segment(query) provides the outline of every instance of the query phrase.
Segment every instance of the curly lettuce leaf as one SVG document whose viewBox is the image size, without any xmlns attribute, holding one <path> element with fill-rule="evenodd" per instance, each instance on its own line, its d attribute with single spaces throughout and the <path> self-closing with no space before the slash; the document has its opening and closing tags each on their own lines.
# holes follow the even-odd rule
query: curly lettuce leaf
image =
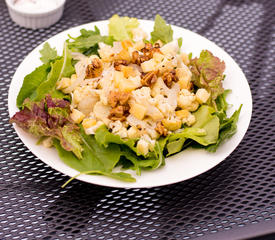
<svg viewBox="0 0 275 240">
<path fill-rule="evenodd" d="M 10 120 L 11 123 L 16 123 L 20 127 L 24 129 L 30 133 L 38 137 L 42 137 L 44 136 L 54 138 L 59 140 L 62 147 L 68 151 L 72 151 L 78 159 L 82 157 L 81 153 L 83 149 L 81 145 L 81 140 L 78 126 L 73 123 L 69 116 L 70 112 L 70 104 L 68 101 L 61 99 L 54 99 L 49 95 L 43 99 L 39 102 L 34 102 L 29 99 L 25 100 L 23 109 L 16 113 Z"/>
<path fill-rule="evenodd" d="M 57 56 L 57 52 L 55 48 L 51 48 L 50 44 L 47 41 L 43 46 L 43 48 L 39 51 L 41 55 L 40 60 L 45 64 L 49 63 L 51 61 L 55 60 L 58 55 Z"/>
<path fill-rule="evenodd" d="M 155 18 L 154 29 L 152 33 L 151 31 L 151 40 L 153 43 L 159 40 L 160 40 L 165 44 L 172 41 L 173 39 L 173 31 L 171 25 L 167 25 L 165 21 L 161 16 L 157 14 Z"/>
<path fill-rule="evenodd" d="M 204 50 L 200 53 L 200 57 L 192 59 L 190 63 L 190 69 L 192 73 L 192 81 L 194 85 L 200 88 L 205 88 L 211 95 L 209 99 L 210 103 L 216 108 L 216 104 L 215 101 L 218 96 L 223 93 L 224 89 L 223 90 L 222 82 L 225 77 L 223 73 L 225 69 L 225 63 L 218 58 L 214 56 L 209 50 Z"/>
<path fill-rule="evenodd" d="M 75 52 L 80 52 L 86 55 L 98 54 L 97 52 L 98 48 L 98 44 L 99 42 L 103 42 L 109 45 L 112 45 L 114 40 L 111 36 L 103 36 L 100 34 L 100 30 L 95 26 L 94 31 L 92 30 L 81 29 L 80 31 L 81 35 L 76 38 L 71 38 L 73 37 L 69 36 L 72 41 L 68 41 L 68 48 Z"/>
<path fill-rule="evenodd" d="M 133 29 L 138 27 L 139 25 L 138 19 L 134 18 L 124 17 L 119 17 L 119 16 L 115 14 L 109 20 L 109 26 L 108 24 L 109 30 L 109 35 L 113 37 L 116 41 L 121 41 L 123 40 L 132 39 L 132 31 Z"/>
<path fill-rule="evenodd" d="M 78 159 L 72 152 L 66 151 L 60 144 L 58 140 L 54 140 L 54 145 L 58 151 L 59 156 L 65 164 L 73 168 L 81 173 L 98 174 L 103 175 L 114 178 L 120 180 L 130 182 L 135 182 L 135 178 L 133 178 L 130 174 L 122 172 L 113 172 L 113 170 L 118 163 L 122 155 L 119 145 L 115 144 L 111 144 L 106 148 L 102 146 L 96 141 L 94 136 L 90 135 L 86 135 L 83 129 L 81 128 L 80 132 L 83 145 L 83 155 L 82 159 Z"/>
</svg>

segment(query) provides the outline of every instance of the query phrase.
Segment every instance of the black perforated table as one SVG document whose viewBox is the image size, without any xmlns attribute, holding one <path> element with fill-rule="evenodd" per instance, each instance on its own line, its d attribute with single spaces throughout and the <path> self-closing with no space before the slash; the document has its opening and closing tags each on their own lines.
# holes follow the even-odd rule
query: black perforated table
<svg viewBox="0 0 275 240">
<path fill-rule="evenodd" d="M 219 0 L 164 0 L 142 1 L 110 0 L 76 0 L 67 1 L 63 18 L 56 24 L 48 29 L 38 30 L 30 30 L 19 27 L 10 20 L 4 0 L 0 0 L 0 142 L 0 239 L 109 239 L 164 239 L 242 239 L 272 233 L 275 228 L 274 205 L 275 139 L 274 135 L 275 81 L 275 0 L 239 0 L 233 1 Z M 47 166 L 28 151 L 8 122 L 7 100 L 9 84 L 17 66 L 32 49 L 50 37 L 70 27 L 93 21 L 105 19 L 116 13 L 144 19 L 153 19 L 158 12 L 170 23 L 187 28 L 208 38 L 226 50 L 239 64 L 247 76 L 253 95 L 253 114 L 251 123 L 245 138 L 233 153 L 218 166 L 206 173 L 185 182 L 159 188 L 123 190 L 97 186 L 75 181 L 63 190 L 60 186 L 69 178 Z"/>
</svg>

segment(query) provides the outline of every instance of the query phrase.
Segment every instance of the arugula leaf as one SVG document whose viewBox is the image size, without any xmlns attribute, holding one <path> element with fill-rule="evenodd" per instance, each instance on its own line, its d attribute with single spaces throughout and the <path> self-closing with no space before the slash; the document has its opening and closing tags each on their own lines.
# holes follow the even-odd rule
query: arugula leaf
<svg viewBox="0 0 275 240">
<path fill-rule="evenodd" d="M 121 153 L 119 145 L 115 144 L 111 144 L 106 148 L 97 143 L 94 136 L 90 135 L 86 135 L 83 129 L 81 127 L 81 136 L 83 143 L 83 158 L 79 159 L 73 154 L 63 149 L 60 145 L 59 141 L 54 140 L 54 145 L 58 151 L 59 156 L 65 164 L 73 168 L 81 173 L 99 174 L 114 178 L 120 180 L 130 182 L 135 182 L 135 180 L 130 174 L 122 172 L 113 172 L 113 168 L 116 166 L 119 161 L 122 154 Z"/>
<path fill-rule="evenodd" d="M 68 41 L 68 46 L 71 50 L 76 52 L 80 52 L 86 55 L 97 54 L 98 46 L 98 42 L 103 42 L 109 45 L 112 45 L 114 40 L 112 37 L 108 36 L 101 36 L 100 33 L 99 29 L 95 26 L 94 31 L 92 30 L 81 29 L 80 31 L 81 35 L 76 38 L 71 38 L 73 37 L 69 36 L 73 41 Z"/>
<path fill-rule="evenodd" d="M 37 68 L 31 73 L 25 76 L 23 83 L 16 100 L 17 100 L 17 107 L 20 108 L 22 107 L 24 100 L 32 95 L 32 94 L 41 83 L 46 80 L 51 67 L 49 63 L 45 64 L 44 64 Z"/>
<path fill-rule="evenodd" d="M 199 58 L 192 59 L 190 63 L 190 69 L 192 73 L 192 81 L 194 85 L 200 88 L 204 88 L 211 93 L 209 100 L 211 105 L 213 105 L 216 109 L 216 105 L 215 101 L 218 96 L 223 93 L 224 90 L 222 86 L 222 82 L 225 76 L 223 74 L 225 67 L 225 63 L 218 58 L 214 56 L 211 52 L 207 50 L 203 50 L 200 54 Z"/>
<path fill-rule="evenodd" d="M 171 25 L 167 25 L 165 21 L 161 16 L 157 14 L 155 18 L 155 20 L 154 29 L 152 33 L 151 31 L 151 39 L 153 43 L 157 41 L 158 40 L 160 40 L 165 44 L 172 41 L 173 39 L 173 31 Z"/>
<path fill-rule="evenodd" d="M 48 42 L 46 42 L 41 50 L 39 51 L 41 55 L 40 60 L 45 64 L 46 64 L 53 60 L 58 56 L 57 53 L 56 49 L 55 48 L 51 48 L 51 47 Z"/>
<path fill-rule="evenodd" d="M 124 17 L 119 17 L 118 15 L 114 15 L 110 18 L 108 28 L 109 26 L 109 35 L 113 37 L 116 41 L 120 41 L 130 39 L 132 39 L 132 32 L 131 32 L 133 29 L 138 27 L 139 25 L 138 19 L 134 18 Z"/>
</svg>

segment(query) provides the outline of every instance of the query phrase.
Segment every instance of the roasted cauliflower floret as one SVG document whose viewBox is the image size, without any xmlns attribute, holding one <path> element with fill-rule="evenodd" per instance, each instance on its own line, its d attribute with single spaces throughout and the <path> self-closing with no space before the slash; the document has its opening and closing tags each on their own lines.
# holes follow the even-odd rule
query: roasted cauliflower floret
<svg viewBox="0 0 275 240">
<path fill-rule="evenodd" d="M 182 89 L 179 94 L 177 99 L 178 105 L 180 108 L 185 109 L 191 111 L 196 111 L 198 109 L 199 105 L 199 103 L 197 102 L 195 94 L 188 91 L 189 90 L 183 89 Z"/>
</svg>

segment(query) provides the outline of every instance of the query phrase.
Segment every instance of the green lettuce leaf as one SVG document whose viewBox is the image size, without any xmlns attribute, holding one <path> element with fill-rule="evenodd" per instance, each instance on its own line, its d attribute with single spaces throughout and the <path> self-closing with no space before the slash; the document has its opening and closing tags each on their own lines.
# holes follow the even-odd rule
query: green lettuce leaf
<svg viewBox="0 0 275 240">
<path fill-rule="evenodd" d="M 51 69 L 49 73 L 48 74 L 47 79 L 40 83 L 40 84 L 33 92 L 29 98 L 33 101 L 41 101 L 48 94 L 49 94 L 54 98 L 64 98 L 65 94 L 55 88 L 56 84 L 56 82 L 60 80 L 63 77 L 70 77 L 75 71 L 73 66 L 72 65 L 72 58 L 66 43 L 65 43 L 62 57 L 50 63 L 51 65 Z"/>
<path fill-rule="evenodd" d="M 223 93 L 224 90 L 222 86 L 222 82 L 225 76 L 223 74 L 225 67 L 225 63 L 218 58 L 214 56 L 209 50 L 204 50 L 200 53 L 200 57 L 192 59 L 190 63 L 190 69 L 192 73 L 192 80 L 195 86 L 201 88 L 205 88 L 211 95 L 209 99 L 210 103 L 216 108 L 216 104 L 215 101 L 218 96 Z"/>
<path fill-rule="evenodd" d="M 107 148 L 110 143 L 114 143 L 127 146 L 132 150 L 136 152 L 136 149 L 135 144 L 137 140 L 138 139 L 131 139 L 125 140 L 121 139 L 121 137 L 112 133 L 110 133 L 105 125 L 101 125 L 96 131 L 95 134 L 95 138 L 98 143 L 103 146 Z"/>
<path fill-rule="evenodd" d="M 153 43 L 157 41 L 158 40 L 160 40 L 165 44 L 172 41 L 173 39 L 173 31 L 171 25 L 167 25 L 165 21 L 161 16 L 157 14 L 155 18 L 154 30 L 151 33 L 151 40 Z"/>
<path fill-rule="evenodd" d="M 168 153 L 167 156 L 178 152 L 182 150 L 184 144 L 187 139 L 191 139 L 199 144 L 203 146 L 207 146 L 213 144 L 217 142 L 219 135 L 219 129 L 220 125 L 219 122 L 219 118 L 215 115 L 213 115 L 214 109 L 206 105 L 202 105 L 194 114 L 196 118 L 196 123 L 191 127 L 184 128 L 181 132 L 171 134 L 168 138 L 168 143 L 166 147 Z"/>
<path fill-rule="evenodd" d="M 133 178 L 130 174 L 122 172 L 113 172 L 114 167 L 117 165 L 122 155 L 119 145 L 115 144 L 111 144 L 106 148 L 102 146 L 96 141 L 94 136 L 90 135 L 86 135 L 83 129 L 81 127 L 81 137 L 83 144 L 83 155 L 82 159 L 79 159 L 71 152 L 66 151 L 60 144 L 57 140 L 54 141 L 54 145 L 58 151 L 59 156 L 65 164 L 73 168 L 81 173 L 89 172 L 91 174 L 98 174 L 103 175 L 114 178 L 120 180 L 130 182 L 135 182 L 135 178 Z"/>
<path fill-rule="evenodd" d="M 118 15 L 114 15 L 110 18 L 108 28 L 109 26 L 109 35 L 113 37 L 116 41 L 120 41 L 130 39 L 132 39 L 132 32 L 131 32 L 133 29 L 138 27 L 139 25 L 138 19 L 134 18 L 124 17 L 119 17 Z"/>
<path fill-rule="evenodd" d="M 30 97 L 39 85 L 46 80 L 49 72 L 50 72 L 51 66 L 48 62 L 47 64 L 44 64 L 37 68 L 31 73 L 25 76 L 23 83 L 16 100 L 17 100 L 17 107 L 20 108 L 21 108 L 23 103 L 26 98 Z"/>
<path fill-rule="evenodd" d="M 41 55 L 40 60 L 45 64 L 49 63 L 51 61 L 55 60 L 58 55 L 57 56 L 57 52 L 55 48 L 51 48 L 51 47 L 48 42 L 46 42 L 41 50 L 39 51 Z"/>
<path fill-rule="evenodd" d="M 78 159 L 82 157 L 81 153 L 82 151 L 81 140 L 78 126 L 73 123 L 69 116 L 70 112 L 70 104 L 68 101 L 61 99 L 54 99 L 49 95 L 43 99 L 39 102 L 34 102 L 29 99 L 25 100 L 23 109 L 18 112 L 11 118 L 10 122 L 15 123 L 20 127 L 24 129 L 30 133 L 40 138 L 44 136 L 58 139 L 60 142 L 62 147 L 68 151 L 72 151 Z"/>
<path fill-rule="evenodd" d="M 220 98 L 217 104 L 217 105 L 219 109 L 220 107 L 219 112 L 215 113 L 219 116 L 221 122 L 219 132 L 219 137 L 216 143 L 211 145 L 206 148 L 207 151 L 211 152 L 215 152 L 222 142 L 226 139 L 230 138 L 236 133 L 237 129 L 237 123 L 241 111 L 242 105 L 239 108 L 239 109 L 234 112 L 230 118 L 227 118 L 225 112 L 227 108 L 228 103 L 227 105 L 225 98 L 228 92 L 227 93 L 220 97 Z"/>
<path fill-rule="evenodd" d="M 75 52 L 80 52 L 86 55 L 98 54 L 97 52 L 98 48 L 98 44 L 99 42 L 103 42 L 109 45 L 112 45 L 114 40 L 111 36 L 101 36 L 99 29 L 95 26 L 94 31 L 92 30 L 81 29 L 80 31 L 81 35 L 76 38 L 71 38 L 73 37 L 69 36 L 73 41 L 68 41 L 68 48 Z"/>
</svg>

